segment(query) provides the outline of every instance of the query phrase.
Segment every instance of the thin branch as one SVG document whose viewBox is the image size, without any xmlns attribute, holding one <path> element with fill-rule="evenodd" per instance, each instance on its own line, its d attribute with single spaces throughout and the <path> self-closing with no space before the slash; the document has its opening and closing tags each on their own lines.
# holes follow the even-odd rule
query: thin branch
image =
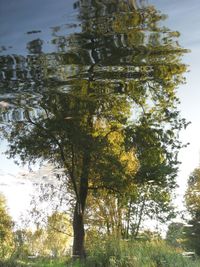
<svg viewBox="0 0 200 267">
<path fill-rule="evenodd" d="M 104 189 L 109 190 L 115 193 L 122 195 L 122 194 L 123 193 L 118 190 L 108 186 L 104 185 L 100 186 L 95 186 L 97 187 L 90 186 L 89 185 L 88 190 L 95 190 Z"/>
<path fill-rule="evenodd" d="M 40 129 L 44 132 L 45 132 L 45 135 L 49 136 L 55 141 L 59 148 L 60 152 L 61 158 L 66 169 L 70 172 L 69 169 L 70 171 L 69 165 L 68 167 L 67 163 L 64 153 L 62 145 L 60 143 L 52 133 L 48 132 L 48 135 L 47 133 L 47 129 L 46 129 L 39 124 L 38 124 L 31 120 L 31 119 L 28 112 L 26 112 L 26 114 L 28 122 Z M 77 187 L 75 180 L 73 175 L 72 174 L 70 175 L 71 181 L 72 183 L 74 188 L 75 194 L 76 195 L 77 199 L 79 199 Z"/>
<path fill-rule="evenodd" d="M 68 236 L 72 237 L 74 236 L 66 232 L 61 230 L 54 226 L 50 224 L 49 225 L 51 228 L 53 230 L 60 233 L 64 234 Z"/>
</svg>

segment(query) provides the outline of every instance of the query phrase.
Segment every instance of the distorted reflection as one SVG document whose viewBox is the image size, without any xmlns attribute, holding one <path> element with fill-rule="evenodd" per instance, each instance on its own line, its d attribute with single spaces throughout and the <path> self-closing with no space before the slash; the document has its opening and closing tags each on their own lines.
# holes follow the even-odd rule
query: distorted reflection
<svg viewBox="0 0 200 267">
<path fill-rule="evenodd" d="M 73 193 L 75 202 L 73 222 L 74 232 L 74 241 L 73 254 L 83 257 L 84 253 L 84 230 L 83 219 L 86 203 L 90 190 L 94 190 L 93 198 L 103 196 L 106 204 L 105 192 L 109 192 L 122 202 L 122 194 L 124 208 L 129 207 L 120 218 L 120 222 L 114 226 L 108 218 L 107 231 L 119 232 L 127 238 L 138 235 L 141 218 L 135 217 L 139 214 L 165 222 L 172 214 L 171 191 L 176 185 L 175 179 L 178 165 L 177 154 L 181 144 L 178 138 L 178 133 L 181 128 L 186 126 L 186 121 L 180 118 L 177 107 L 179 100 L 176 95 L 177 86 L 184 81 L 183 74 L 187 67 L 181 63 L 182 54 L 186 52 L 178 43 L 179 32 L 171 31 L 159 23 L 166 17 L 153 7 L 140 2 L 133 1 L 85 1 L 74 2 L 73 6 L 77 13 L 73 24 L 66 21 L 66 25 L 51 27 L 51 44 L 53 48 L 51 52 L 45 52 L 45 40 L 33 37 L 41 30 L 30 31 L 26 33 L 34 38 L 26 44 L 26 55 L 4 53 L 0 58 L 0 114 L 2 133 L 9 143 L 9 154 L 12 158 L 19 154 L 22 161 L 36 162 L 38 159 L 47 160 L 57 166 L 64 168 L 69 191 Z"/>
</svg>

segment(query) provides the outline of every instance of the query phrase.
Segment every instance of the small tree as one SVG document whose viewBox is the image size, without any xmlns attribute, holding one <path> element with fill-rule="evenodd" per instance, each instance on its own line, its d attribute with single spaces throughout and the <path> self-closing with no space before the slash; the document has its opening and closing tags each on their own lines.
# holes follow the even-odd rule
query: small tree
<svg viewBox="0 0 200 267">
<path fill-rule="evenodd" d="M 6 258 L 10 256 L 13 251 L 14 247 L 13 232 L 13 223 L 11 218 L 9 214 L 8 213 L 6 206 L 6 202 L 4 197 L 1 193 L 0 196 L 0 258 Z"/>
<path fill-rule="evenodd" d="M 196 168 L 190 176 L 188 182 L 188 187 L 185 196 L 186 206 L 191 218 L 188 222 L 188 224 L 185 228 L 185 233 L 187 240 L 187 244 L 190 248 L 194 249 L 197 254 L 200 255 L 200 244 L 199 240 L 200 232 L 200 168 Z"/>
<path fill-rule="evenodd" d="M 47 225 L 46 227 L 47 237 L 45 241 L 47 247 L 53 257 L 58 257 L 65 256 L 69 251 L 72 245 L 73 236 L 72 235 L 72 226 L 70 222 L 69 218 L 66 214 L 57 212 L 55 212 L 50 216 L 48 218 Z"/>
<path fill-rule="evenodd" d="M 167 235 L 166 236 L 166 240 L 169 245 L 180 248 L 184 248 L 185 239 L 184 228 L 184 223 L 178 222 L 177 223 L 173 222 L 168 227 Z"/>
</svg>

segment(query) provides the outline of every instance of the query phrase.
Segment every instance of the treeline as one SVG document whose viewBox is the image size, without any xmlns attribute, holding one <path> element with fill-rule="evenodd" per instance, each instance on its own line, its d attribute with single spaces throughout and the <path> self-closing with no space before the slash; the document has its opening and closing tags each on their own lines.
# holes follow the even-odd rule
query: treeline
<svg viewBox="0 0 200 267">
<path fill-rule="evenodd" d="M 8 259 L 13 260 L 19 259 L 23 260 L 27 260 L 28 258 L 43 257 L 62 257 L 70 254 L 71 243 L 72 239 L 72 227 L 69 219 L 67 215 L 63 213 L 54 212 L 52 215 L 47 218 L 46 224 L 34 226 L 32 223 L 32 228 L 25 227 L 23 228 L 15 225 L 8 213 L 3 196 L 1 194 L 0 199 L 0 215 L 1 213 L 0 222 L 0 259 L 4 260 Z"/>
</svg>

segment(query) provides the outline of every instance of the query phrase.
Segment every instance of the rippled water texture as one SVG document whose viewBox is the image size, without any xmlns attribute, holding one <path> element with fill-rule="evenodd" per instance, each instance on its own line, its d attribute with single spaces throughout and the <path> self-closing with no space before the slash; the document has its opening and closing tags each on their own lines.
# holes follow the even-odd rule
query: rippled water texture
<svg viewBox="0 0 200 267">
<path fill-rule="evenodd" d="M 107 94 L 120 94 L 130 91 L 134 92 L 134 105 L 140 113 L 142 99 L 137 99 L 137 90 L 144 90 L 144 95 L 148 95 L 153 82 L 159 87 L 161 71 L 165 75 L 164 67 L 168 67 L 167 60 L 174 56 L 169 51 L 171 45 L 175 45 L 174 50 L 179 50 L 171 36 L 176 36 L 176 32 L 171 33 L 166 29 L 159 28 L 156 23 L 163 18 L 153 7 L 146 7 L 133 1 L 121 1 L 107 0 L 105 1 L 59 1 L 59 5 L 54 1 L 21 1 L 17 4 L 10 0 L 6 4 L 1 1 L 1 36 L 0 43 L 1 47 L 0 60 L 0 93 L 1 121 L 7 122 L 23 120 L 26 112 L 34 116 L 40 113 L 44 113 L 44 106 L 49 105 L 48 101 L 59 101 L 56 106 L 62 108 L 63 97 L 67 97 L 70 103 L 72 95 L 76 98 L 80 105 L 84 98 L 96 100 Z M 68 102 L 69 110 L 65 110 L 62 119 L 69 117 L 75 112 L 77 116 L 85 111 L 81 110 L 80 106 L 72 110 Z"/>
</svg>

